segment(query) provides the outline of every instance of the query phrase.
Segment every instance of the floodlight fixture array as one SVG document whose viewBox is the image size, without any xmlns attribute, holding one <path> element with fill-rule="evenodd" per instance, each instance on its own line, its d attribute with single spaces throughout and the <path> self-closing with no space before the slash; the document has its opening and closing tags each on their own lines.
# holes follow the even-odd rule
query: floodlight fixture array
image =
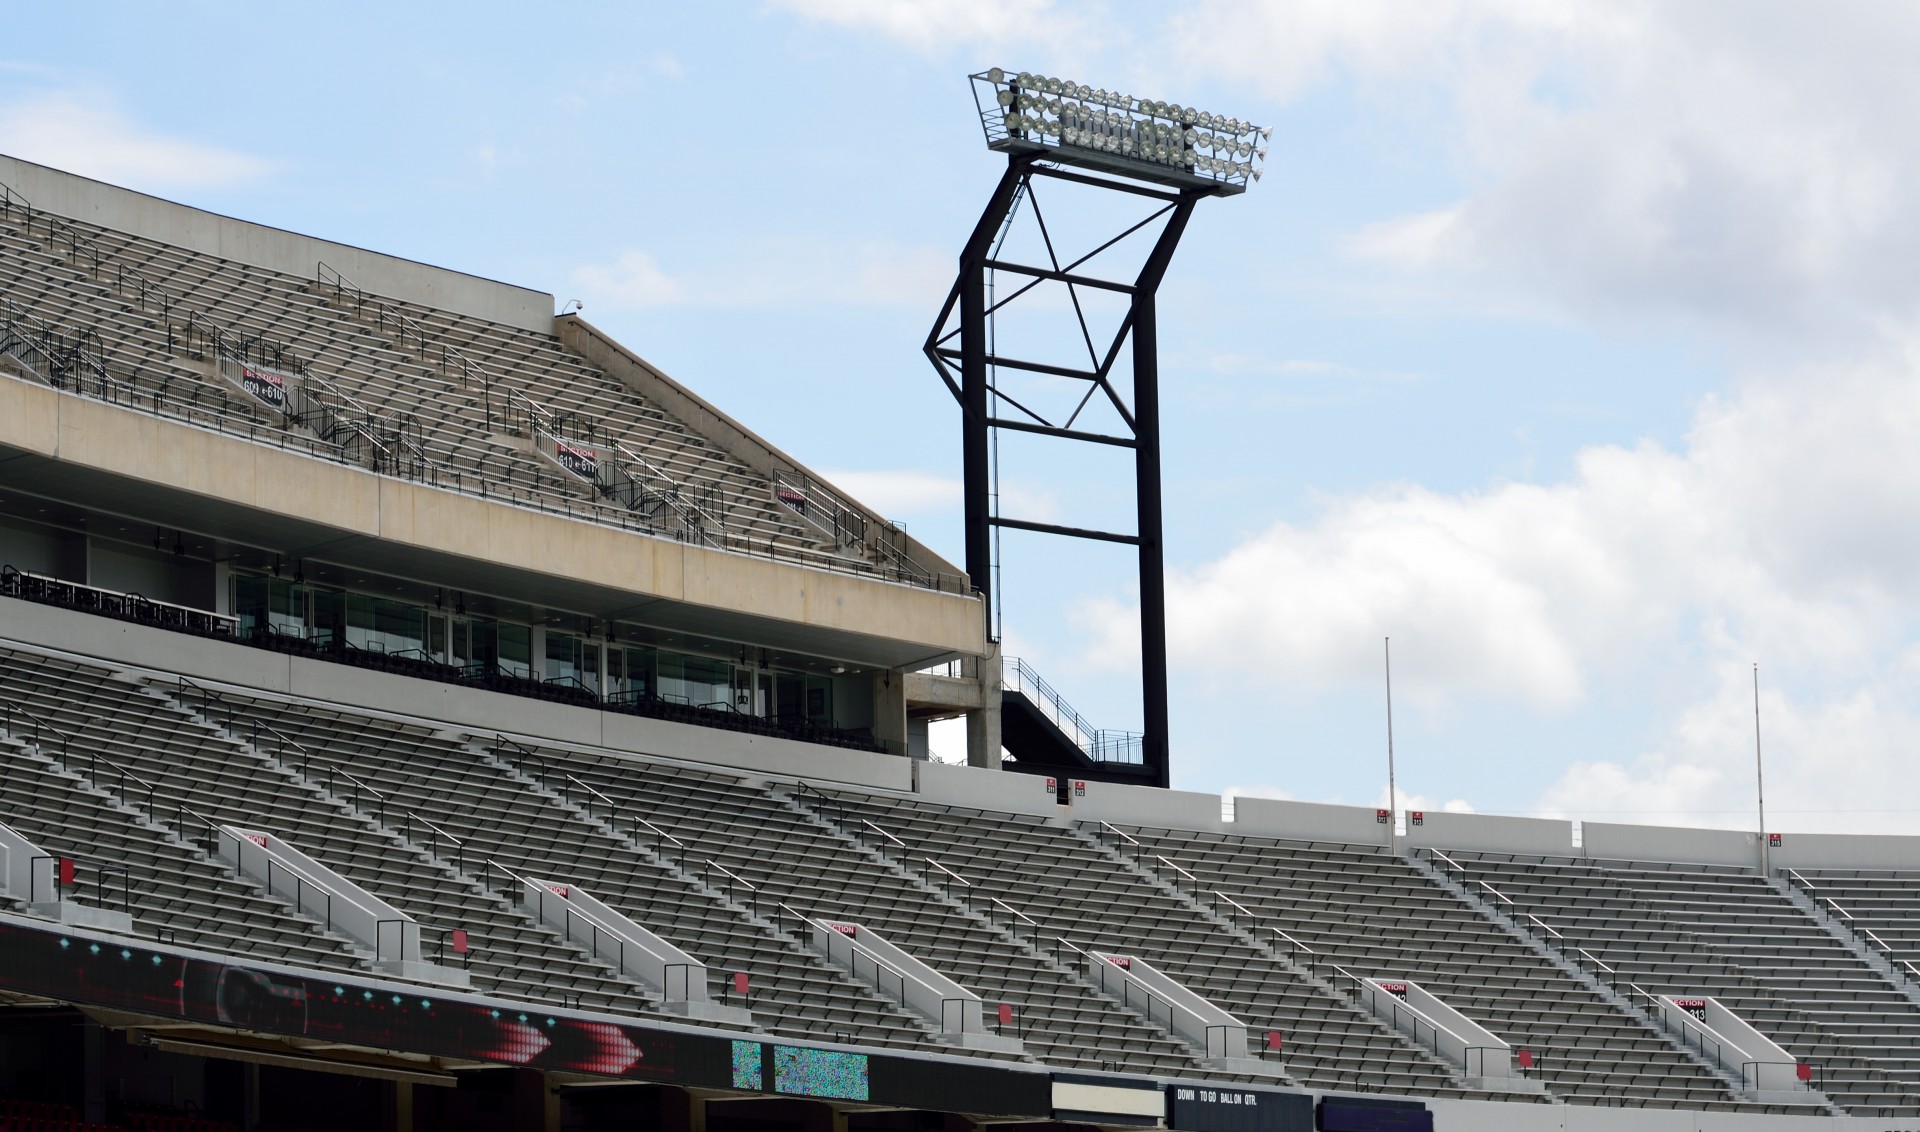
<svg viewBox="0 0 1920 1132">
<path fill-rule="evenodd" d="M 1043 153 L 1050 159 L 1150 181 L 1224 195 L 1239 194 L 1260 178 L 1272 128 L 1176 104 L 1150 100 L 1029 72 L 1010 72 L 997 67 L 969 76 L 989 148 L 1010 154 Z"/>
</svg>

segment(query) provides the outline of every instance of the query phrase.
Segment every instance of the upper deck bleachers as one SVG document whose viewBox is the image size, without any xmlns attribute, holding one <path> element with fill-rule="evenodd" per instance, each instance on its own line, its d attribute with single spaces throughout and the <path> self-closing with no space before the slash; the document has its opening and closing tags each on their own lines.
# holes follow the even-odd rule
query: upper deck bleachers
<svg viewBox="0 0 1920 1132">
<path fill-rule="evenodd" d="M 336 275 L 294 276 L 24 206 L 12 194 L 0 194 L 0 293 L 10 338 L 45 330 L 64 342 L 85 341 L 107 376 L 86 381 L 49 375 L 30 350 L 16 350 L 5 365 L 123 405 L 353 463 L 368 463 L 367 447 L 326 440 L 239 392 L 217 375 L 223 354 L 311 374 L 313 395 L 336 417 L 364 422 L 387 448 L 373 466 L 460 491 L 600 523 L 838 570 L 923 581 L 926 575 L 820 529 L 776 496 L 773 483 L 628 386 L 569 351 L 556 336 L 360 291 Z M 621 461 L 650 494 L 630 508 L 535 453 L 534 431 L 601 448 L 615 441 L 645 462 Z M 684 517 L 697 511 L 704 530 L 690 534 Z"/>
</svg>

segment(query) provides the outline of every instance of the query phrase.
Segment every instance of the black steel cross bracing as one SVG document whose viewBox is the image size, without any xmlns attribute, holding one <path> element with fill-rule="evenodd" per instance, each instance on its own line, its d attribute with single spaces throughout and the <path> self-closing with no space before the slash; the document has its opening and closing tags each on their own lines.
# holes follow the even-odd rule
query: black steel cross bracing
<svg viewBox="0 0 1920 1132">
<path fill-rule="evenodd" d="M 1053 281 L 1131 295 L 1135 289 L 1133 285 L 1070 272 L 1058 268 L 1046 269 L 991 258 L 986 264 L 988 268 L 1031 277 L 1043 281 Z"/>
<path fill-rule="evenodd" d="M 1168 786 L 1170 775 L 1157 355 L 1156 292 L 1202 191 L 1169 192 L 1037 164 L 1035 154 L 1013 155 L 959 258 L 959 274 L 926 341 L 923 350 L 963 409 L 963 488 L 965 497 L 966 565 L 972 583 L 987 605 L 989 624 L 996 624 L 992 530 L 1013 529 L 1136 546 L 1138 555 L 1142 656 L 1142 767 L 1115 769 L 1114 778 Z M 1132 449 L 1135 456 L 1136 533 L 1129 535 L 995 515 L 990 435 L 996 429 Z M 988 320 L 998 311 L 1048 281 L 1066 284 L 1092 369 L 1085 370 L 996 354 L 987 341 Z M 1068 264 L 1061 263 L 1031 183 L 1038 176 L 1166 202 L 1147 216 Z M 1064 424 L 1056 425 L 1003 391 L 992 376 L 999 368 L 1088 381 L 1089 386 Z M 1136 276 L 1130 280 L 1103 279 L 1081 272 L 1089 261 L 1162 218 L 1166 219 Z M 994 244 L 1022 200 L 1031 208 L 1051 266 L 1011 263 L 994 255 Z M 1092 337 L 1078 289 L 1083 286 L 1127 297 L 1128 308 L 1104 354 Z M 1133 435 L 1126 437 L 1071 428 L 1099 389 Z M 1108 378 L 1130 341 L 1134 391 L 1130 405 Z M 1023 276 L 1024 283 L 988 304 L 985 287 L 989 270 Z M 1002 402 L 1033 421 L 1008 419 L 992 411 Z"/>
</svg>

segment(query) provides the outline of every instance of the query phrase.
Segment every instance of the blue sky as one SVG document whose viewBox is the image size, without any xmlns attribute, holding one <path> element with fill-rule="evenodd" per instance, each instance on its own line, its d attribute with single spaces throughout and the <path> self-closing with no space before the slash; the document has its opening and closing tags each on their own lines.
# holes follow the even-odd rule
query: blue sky
<svg viewBox="0 0 1920 1132">
<path fill-rule="evenodd" d="M 549 290 L 657 364 L 958 559 L 958 419 L 919 348 L 1002 161 L 983 147 L 963 76 L 996 63 L 1208 108 L 1274 127 L 1266 178 L 1244 197 L 1203 205 L 1160 292 L 1177 786 L 1375 805 L 1385 795 L 1380 641 L 1393 636 L 1400 782 L 1416 806 L 1738 826 L 1752 807 L 1751 664 L 1760 662 L 1776 828 L 1902 830 L 1920 810 L 1913 762 L 1920 392 L 1914 378 L 1920 247 L 1915 13 L 1905 5 L 1432 3 L 1013 4 L 1007 0 L 781 0 L 714 5 L 433 6 L 93 5 L 85 21 L 43 6 L 16 13 L 0 65 L 0 150 L 250 219 Z M 1008 640 L 1097 724 L 1135 725 L 1129 561 L 1114 551 L 1008 538 Z M 1072 523 L 1102 519 L 1128 500 L 1077 466 L 1038 458 L 1006 485 L 1026 514 Z"/>
</svg>

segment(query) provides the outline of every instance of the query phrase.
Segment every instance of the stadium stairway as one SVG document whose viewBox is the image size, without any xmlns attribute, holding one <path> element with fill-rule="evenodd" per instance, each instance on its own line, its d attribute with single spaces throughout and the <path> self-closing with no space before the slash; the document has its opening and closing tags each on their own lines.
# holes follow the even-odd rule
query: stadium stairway
<svg viewBox="0 0 1920 1132">
<path fill-rule="evenodd" d="M 1819 922 L 1911 1000 L 1920 1002 L 1920 875 L 1889 869 L 1811 869 L 1779 869 L 1773 886 Z"/>
<path fill-rule="evenodd" d="M 645 814 L 650 844 L 702 869 L 724 870 L 752 887 L 762 914 L 786 908 L 811 919 L 854 920 L 880 932 L 994 1004 L 1007 1001 L 1017 1012 L 1012 1034 L 1023 1039 L 1029 1054 L 1051 1064 L 1154 1072 L 1193 1071 L 1193 1051 L 1098 997 L 1069 971 L 1017 944 L 924 881 L 856 843 L 776 791 L 743 777 L 537 743 L 527 748 L 499 747 L 494 753 L 527 779 L 580 802 L 614 826 L 634 824 L 618 815 Z M 777 915 L 782 932 L 811 955 L 808 925 L 783 911 Z"/>
<path fill-rule="evenodd" d="M 1920 1034 L 1920 1009 L 1752 871 L 1728 866 L 1607 862 L 1522 855 L 1460 852 L 1445 858 L 1460 877 L 1487 885 L 1536 939 L 1576 964 L 1599 974 L 1621 994 L 1643 1001 L 1650 994 L 1714 996 L 1792 1054 L 1817 1066 L 1819 1088 L 1853 1115 L 1920 1116 L 1920 1069 L 1913 1047 Z"/>
<path fill-rule="evenodd" d="M 706 868 L 704 860 L 682 859 L 644 842 L 628 820 L 623 830 L 587 809 L 517 770 L 487 742 L 411 722 L 228 691 L 219 695 L 215 715 L 233 712 L 237 731 L 255 720 L 289 737 L 314 758 L 337 762 L 383 794 L 389 808 L 407 810 L 458 837 L 469 872 L 482 876 L 492 860 L 518 873 L 577 884 L 703 961 L 723 983 L 712 989 L 723 999 L 729 973 L 746 971 L 752 980 L 747 1004 L 757 1023 L 773 1034 L 924 1049 L 933 1039 L 924 1022 L 827 965 L 773 922 L 771 912 L 742 888 L 729 894 L 725 877 Z M 567 979 L 556 977 L 555 989 L 567 995 L 580 993 Z"/>
<path fill-rule="evenodd" d="M 1247 1023 L 1256 1034 L 1272 1027 L 1286 1034 L 1285 1070 L 1292 1079 L 1315 1087 L 1467 1097 L 1451 1068 L 1273 956 L 1196 915 L 1182 899 L 1127 871 L 1071 829 L 1045 819 L 934 805 L 835 789 L 824 791 L 837 822 L 878 822 L 907 846 L 875 845 L 876 850 L 904 865 L 913 852 L 933 856 L 970 880 L 980 905 L 995 899 L 1029 923 L 1045 942 L 1062 939 L 1084 949 L 1141 956 Z"/>
<path fill-rule="evenodd" d="M 305 778 L 150 688 L 115 678 L 113 671 L 9 648 L 0 652 L 0 693 L 69 736 L 69 741 L 145 782 L 154 820 L 179 840 L 205 841 L 212 832 L 205 823 L 231 823 L 268 830 L 423 922 L 443 929 L 466 928 L 473 946 L 470 961 L 474 989 L 526 1001 L 559 1003 L 573 996 L 583 1006 L 642 1014 L 652 1012 L 642 992 L 500 899 L 398 836 L 402 813 L 393 810 L 377 816 L 369 797 L 358 807 L 326 791 L 317 766 Z M 92 775 L 96 786 L 110 785 L 113 773 L 79 766 L 74 758 L 68 768 Z"/>
<path fill-rule="evenodd" d="M 68 767 L 69 761 L 85 769 L 88 753 L 84 744 L 67 751 L 54 744 L 36 745 L 30 732 L 8 731 L 0 747 L 7 773 L 0 777 L 0 819 L 50 854 L 76 860 L 76 884 L 64 897 L 85 905 L 121 910 L 122 881 L 127 882 L 125 907 L 141 935 L 178 945 L 321 970 L 351 970 L 362 964 L 347 940 L 323 933 L 319 925 L 293 913 L 281 901 L 264 897 L 253 883 L 232 877 L 230 869 L 148 819 L 143 805 L 122 803 L 116 793 L 95 785 Z"/>
<path fill-rule="evenodd" d="M 1515 1046 L 1535 1052 L 1537 1077 L 1557 1099 L 1583 1104 L 1742 1108 L 1725 1082 L 1677 1049 L 1643 1019 L 1620 1011 L 1428 879 L 1418 869 L 1379 847 L 1297 842 L 1231 835 L 1095 825 L 1079 827 L 1114 847 L 1138 853 L 1148 862 L 1165 860 L 1186 874 L 1162 867 L 1161 877 L 1203 903 L 1219 893 L 1248 910 L 1260 933 L 1331 979 L 1338 968 L 1358 977 L 1411 978 Z"/>
</svg>

